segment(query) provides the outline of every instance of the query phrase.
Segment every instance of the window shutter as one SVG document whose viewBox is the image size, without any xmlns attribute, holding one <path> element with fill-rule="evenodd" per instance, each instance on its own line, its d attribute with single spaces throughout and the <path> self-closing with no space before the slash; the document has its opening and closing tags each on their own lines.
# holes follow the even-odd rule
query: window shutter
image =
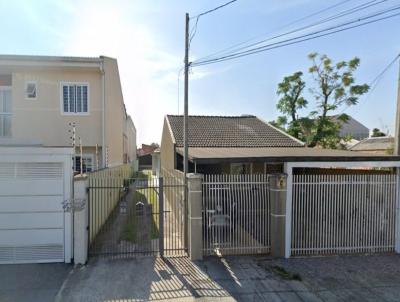
<svg viewBox="0 0 400 302">
<path fill-rule="evenodd" d="M 69 112 L 69 98 L 68 87 L 67 85 L 63 85 L 63 108 L 64 112 Z"/>
<path fill-rule="evenodd" d="M 85 84 L 85 86 L 82 86 L 82 94 L 83 110 L 81 111 L 85 112 L 88 112 L 88 88 Z"/>
<path fill-rule="evenodd" d="M 82 86 L 76 86 L 76 112 L 82 112 Z"/>
<path fill-rule="evenodd" d="M 73 85 L 69 86 L 69 112 L 74 113 L 76 112 L 75 100 L 75 87 L 76 86 Z"/>
</svg>

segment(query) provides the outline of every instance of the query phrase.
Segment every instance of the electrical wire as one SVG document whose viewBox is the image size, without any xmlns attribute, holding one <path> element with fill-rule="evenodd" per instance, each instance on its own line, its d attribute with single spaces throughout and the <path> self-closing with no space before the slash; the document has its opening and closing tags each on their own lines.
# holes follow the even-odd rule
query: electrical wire
<svg viewBox="0 0 400 302">
<path fill-rule="evenodd" d="M 249 50 L 236 53 L 229 55 L 218 57 L 217 58 L 203 61 L 195 61 L 191 63 L 191 67 L 206 65 L 219 62 L 230 60 L 257 53 L 298 43 L 326 36 L 351 29 L 366 25 L 394 17 L 398 16 L 400 13 L 398 13 L 383 17 L 352 26 L 345 27 L 345 26 L 382 15 L 392 11 L 400 9 L 400 6 L 397 6 L 390 9 L 364 17 L 359 18 L 355 20 L 347 22 L 320 30 L 307 34 L 301 35 L 296 37 L 273 43 L 254 48 Z"/>
<path fill-rule="evenodd" d="M 190 32 L 189 37 L 189 48 L 192 41 L 197 32 L 198 24 L 200 17 L 210 13 L 227 6 L 239 0 L 232 0 L 228 2 L 226 2 L 226 3 L 214 8 L 199 14 L 195 16 L 190 18 L 191 19 L 197 18 L 194 26 Z"/>
<path fill-rule="evenodd" d="M 348 10 L 327 18 L 306 26 L 304 26 L 300 28 L 292 30 L 288 32 L 277 35 L 246 46 L 233 50 L 229 53 L 222 55 L 224 56 L 228 56 L 234 53 L 248 48 L 254 46 L 282 37 L 313 27 L 320 25 L 329 21 L 331 21 L 352 13 L 357 12 L 370 7 L 381 3 L 386 1 L 388 0 L 381 0 L 381 1 L 377 3 L 372 3 L 377 1 L 378 0 L 375 0 L 368 2 L 360 6 L 354 7 Z M 200 58 L 196 60 L 196 62 L 205 60 L 204 58 Z"/>
<path fill-rule="evenodd" d="M 300 28 L 265 39 L 252 44 L 250 44 L 244 47 L 236 48 L 249 42 L 271 33 L 269 32 L 264 34 L 233 45 L 229 47 L 213 53 L 209 55 L 196 59 L 199 61 L 208 59 L 218 54 L 228 54 L 229 49 L 230 51 L 229 53 L 238 51 L 242 49 L 245 49 L 258 44 L 280 37 L 303 30 L 307 29 L 307 28 L 316 26 L 327 22 L 344 16 L 373 6 L 389 0 L 381 0 L 380 2 L 376 3 L 379 0 L 373 0 L 368 2 L 351 8 L 317 22 Z M 306 16 L 284 25 L 275 31 L 281 30 L 291 25 L 295 24 L 308 18 L 319 14 L 327 11 L 338 6 L 350 1 L 352 0 L 347 0 L 338 3 L 329 7 Z"/>
<path fill-rule="evenodd" d="M 396 62 L 400 57 L 400 53 L 396 55 L 394 59 L 390 61 L 390 62 L 374 79 L 370 82 L 369 86 L 372 87 L 367 93 L 368 94 L 364 95 L 364 105 L 383 78 L 386 73 Z M 351 106 L 347 105 L 340 113 L 341 114 L 345 111 Z M 353 113 L 354 114 L 358 113 L 358 110 Z"/>
<path fill-rule="evenodd" d="M 198 18 L 202 16 L 210 13 L 222 8 L 231 4 L 239 0 L 232 0 L 230 1 L 229 1 L 221 5 L 214 8 L 201 13 L 195 16 L 191 17 L 191 19 L 196 18 Z"/>
</svg>

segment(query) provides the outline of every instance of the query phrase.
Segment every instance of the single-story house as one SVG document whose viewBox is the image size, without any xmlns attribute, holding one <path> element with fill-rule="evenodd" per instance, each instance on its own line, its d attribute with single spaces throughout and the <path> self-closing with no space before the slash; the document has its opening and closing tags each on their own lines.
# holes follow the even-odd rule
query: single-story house
<svg viewBox="0 0 400 302">
<path fill-rule="evenodd" d="M 284 171 L 284 164 L 290 162 L 340 162 L 387 161 L 392 159 L 387 156 L 380 156 L 372 154 L 357 154 L 351 151 L 335 150 L 312 148 L 306 148 L 302 142 L 255 116 L 249 115 L 241 116 L 189 116 L 188 131 L 189 157 L 189 172 L 193 172 L 205 174 L 267 174 Z M 166 115 L 164 122 L 161 145 L 161 171 L 183 170 L 183 154 L 184 150 L 183 133 L 183 115 Z"/>
<path fill-rule="evenodd" d="M 137 151 L 137 155 L 140 169 L 152 169 L 152 155 L 158 148 L 158 146 L 154 145 L 152 145 L 142 144 L 141 149 L 140 147 Z"/>
<path fill-rule="evenodd" d="M 352 147 L 350 149 L 351 151 L 372 153 L 384 155 L 387 154 L 391 154 L 394 146 L 394 137 L 390 137 L 387 136 L 383 137 L 371 137 L 363 140 L 356 144 Z"/>
</svg>

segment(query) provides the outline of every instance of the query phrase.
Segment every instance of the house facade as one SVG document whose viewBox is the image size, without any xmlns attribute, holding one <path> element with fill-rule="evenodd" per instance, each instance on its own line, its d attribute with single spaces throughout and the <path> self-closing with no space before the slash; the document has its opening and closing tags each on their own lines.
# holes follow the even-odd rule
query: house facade
<svg viewBox="0 0 400 302">
<path fill-rule="evenodd" d="M 96 58 L 66 57 L 1 55 L 0 60 L 0 144 L 8 144 L 15 142 L 34 142 L 42 146 L 61 147 L 71 146 L 73 141 L 73 128 L 75 128 L 75 145 L 82 144 L 83 164 L 83 170 L 88 171 L 107 166 L 114 166 L 136 159 L 136 130 L 131 118 L 126 113 L 119 75 L 117 60 L 103 56 Z M 80 148 L 77 147 L 74 165 L 77 170 L 80 165 Z"/>
<path fill-rule="evenodd" d="M 245 115 L 243 116 L 189 116 L 189 172 L 195 172 L 205 174 L 259 174 L 283 171 L 283 161 L 275 158 L 268 158 L 262 155 L 269 150 L 275 150 L 285 148 L 305 148 L 303 143 L 255 116 Z M 173 115 L 167 115 L 164 120 L 161 147 L 161 171 L 174 170 L 183 170 L 183 116 Z"/>
</svg>

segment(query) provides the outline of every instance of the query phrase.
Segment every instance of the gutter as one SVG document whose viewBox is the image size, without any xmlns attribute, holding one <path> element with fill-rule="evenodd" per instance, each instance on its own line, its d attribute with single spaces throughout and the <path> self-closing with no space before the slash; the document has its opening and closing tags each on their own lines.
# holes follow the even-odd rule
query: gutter
<svg viewBox="0 0 400 302">
<path fill-rule="evenodd" d="M 105 136 L 105 77 L 104 64 L 104 60 L 103 58 L 100 64 L 100 65 L 102 88 L 102 168 L 105 168 L 106 160 L 106 155 Z"/>
</svg>

